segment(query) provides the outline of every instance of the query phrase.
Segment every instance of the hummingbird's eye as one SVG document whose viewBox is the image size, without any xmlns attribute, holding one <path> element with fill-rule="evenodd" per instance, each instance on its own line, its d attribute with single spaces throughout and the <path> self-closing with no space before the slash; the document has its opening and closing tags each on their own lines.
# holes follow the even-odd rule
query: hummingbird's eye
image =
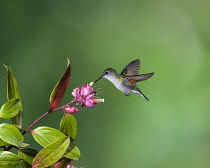
<svg viewBox="0 0 210 168">
<path fill-rule="evenodd" d="M 109 72 L 107 71 L 105 72 L 106 76 Z"/>
</svg>

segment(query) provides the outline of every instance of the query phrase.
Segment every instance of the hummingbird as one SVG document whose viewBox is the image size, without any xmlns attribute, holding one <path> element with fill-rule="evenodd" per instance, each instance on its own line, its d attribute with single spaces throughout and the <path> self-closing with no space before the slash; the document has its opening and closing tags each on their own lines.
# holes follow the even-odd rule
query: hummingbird
<svg viewBox="0 0 210 168">
<path fill-rule="evenodd" d="M 114 68 L 108 68 L 104 70 L 102 76 L 97 79 L 94 83 L 95 83 L 101 79 L 101 78 L 105 78 L 107 79 L 114 84 L 117 89 L 121 91 L 126 95 L 124 96 L 129 96 L 131 92 L 132 93 L 140 95 L 145 99 L 149 101 L 149 100 L 141 91 L 137 86 L 136 83 L 142 81 L 146 80 L 152 77 L 154 73 L 154 72 L 151 73 L 138 75 L 138 74 L 140 67 L 140 59 L 136 59 L 128 64 L 122 71 L 119 75 Z"/>
</svg>

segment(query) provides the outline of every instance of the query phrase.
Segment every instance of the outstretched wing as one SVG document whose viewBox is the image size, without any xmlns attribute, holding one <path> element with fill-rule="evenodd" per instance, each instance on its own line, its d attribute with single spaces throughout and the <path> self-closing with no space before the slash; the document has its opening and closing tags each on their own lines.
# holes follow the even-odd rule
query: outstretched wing
<svg viewBox="0 0 210 168">
<path fill-rule="evenodd" d="M 128 80 L 124 80 L 124 84 L 127 85 L 134 85 L 138 82 L 146 80 L 152 77 L 154 73 L 155 72 L 146 74 L 138 75 L 130 76 L 126 79 Z"/>
<path fill-rule="evenodd" d="M 131 62 L 122 70 L 121 75 L 125 76 L 129 76 L 138 75 L 139 70 L 140 66 L 140 61 L 141 60 L 137 59 Z"/>
</svg>

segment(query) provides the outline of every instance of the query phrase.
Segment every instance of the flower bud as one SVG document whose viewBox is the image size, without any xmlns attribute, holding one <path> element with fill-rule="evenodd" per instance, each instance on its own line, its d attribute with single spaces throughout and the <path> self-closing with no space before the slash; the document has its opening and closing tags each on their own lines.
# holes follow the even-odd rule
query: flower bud
<svg viewBox="0 0 210 168">
<path fill-rule="evenodd" d="M 64 106 L 64 107 L 63 111 L 69 113 L 75 113 L 79 111 L 76 107 L 68 105 Z"/>
</svg>

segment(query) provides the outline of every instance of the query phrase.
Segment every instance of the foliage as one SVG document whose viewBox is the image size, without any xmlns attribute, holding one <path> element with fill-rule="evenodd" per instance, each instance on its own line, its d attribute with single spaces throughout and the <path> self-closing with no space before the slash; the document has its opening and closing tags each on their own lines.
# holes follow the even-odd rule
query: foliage
<svg viewBox="0 0 210 168">
<path fill-rule="evenodd" d="M 78 110 L 76 107 L 68 105 L 74 103 L 79 104 L 75 97 L 71 102 L 60 107 L 56 108 L 59 104 L 63 97 L 68 86 L 70 80 L 71 68 L 69 60 L 68 61 L 66 71 L 56 85 L 52 92 L 50 96 L 50 101 L 49 110 L 31 124 L 27 129 L 23 131 L 21 130 L 23 122 L 23 109 L 18 88 L 17 82 L 15 78 L 11 69 L 7 66 L 5 66 L 7 70 L 7 95 L 8 101 L 1 106 L 0 111 L 0 118 L 11 119 L 13 124 L 3 123 L 0 124 L 0 147 L 4 149 L 0 153 L 0 167 L 9 167 L 11 168 L 20 165 L 24 168 L 30 167 L 34 168 L 38 168 L 47 167 L 54 164 L 54 167 L 61 167 L 61 165 L 65 165 L 65 167 L 72 164 L 74 160 L 79 160 L 81 156 L 80 149 L 72 142 L 76 139 L 77 131 L 77 121 L 75 117 L 71 113 L 77 112 Z M 58 110 L 63 110 L 64 114 L 60 122 L 60 128 L 58 129 L 53 128 L 45 126 L 41 126 L 36 128 L 32 130 L 31 128 L 47 115 Z M 43 149 L 39 151 L 30 147 L 30 143 L 28 144 L 24 143 L 24 136 L 27 132 L 31 133 L 35 141 L 41 145 Z M 9 151 L 13 148 L 17 149 L 18 155 Z M 91 87 L 88 83 L 85 86 Z"/>
</svg>

